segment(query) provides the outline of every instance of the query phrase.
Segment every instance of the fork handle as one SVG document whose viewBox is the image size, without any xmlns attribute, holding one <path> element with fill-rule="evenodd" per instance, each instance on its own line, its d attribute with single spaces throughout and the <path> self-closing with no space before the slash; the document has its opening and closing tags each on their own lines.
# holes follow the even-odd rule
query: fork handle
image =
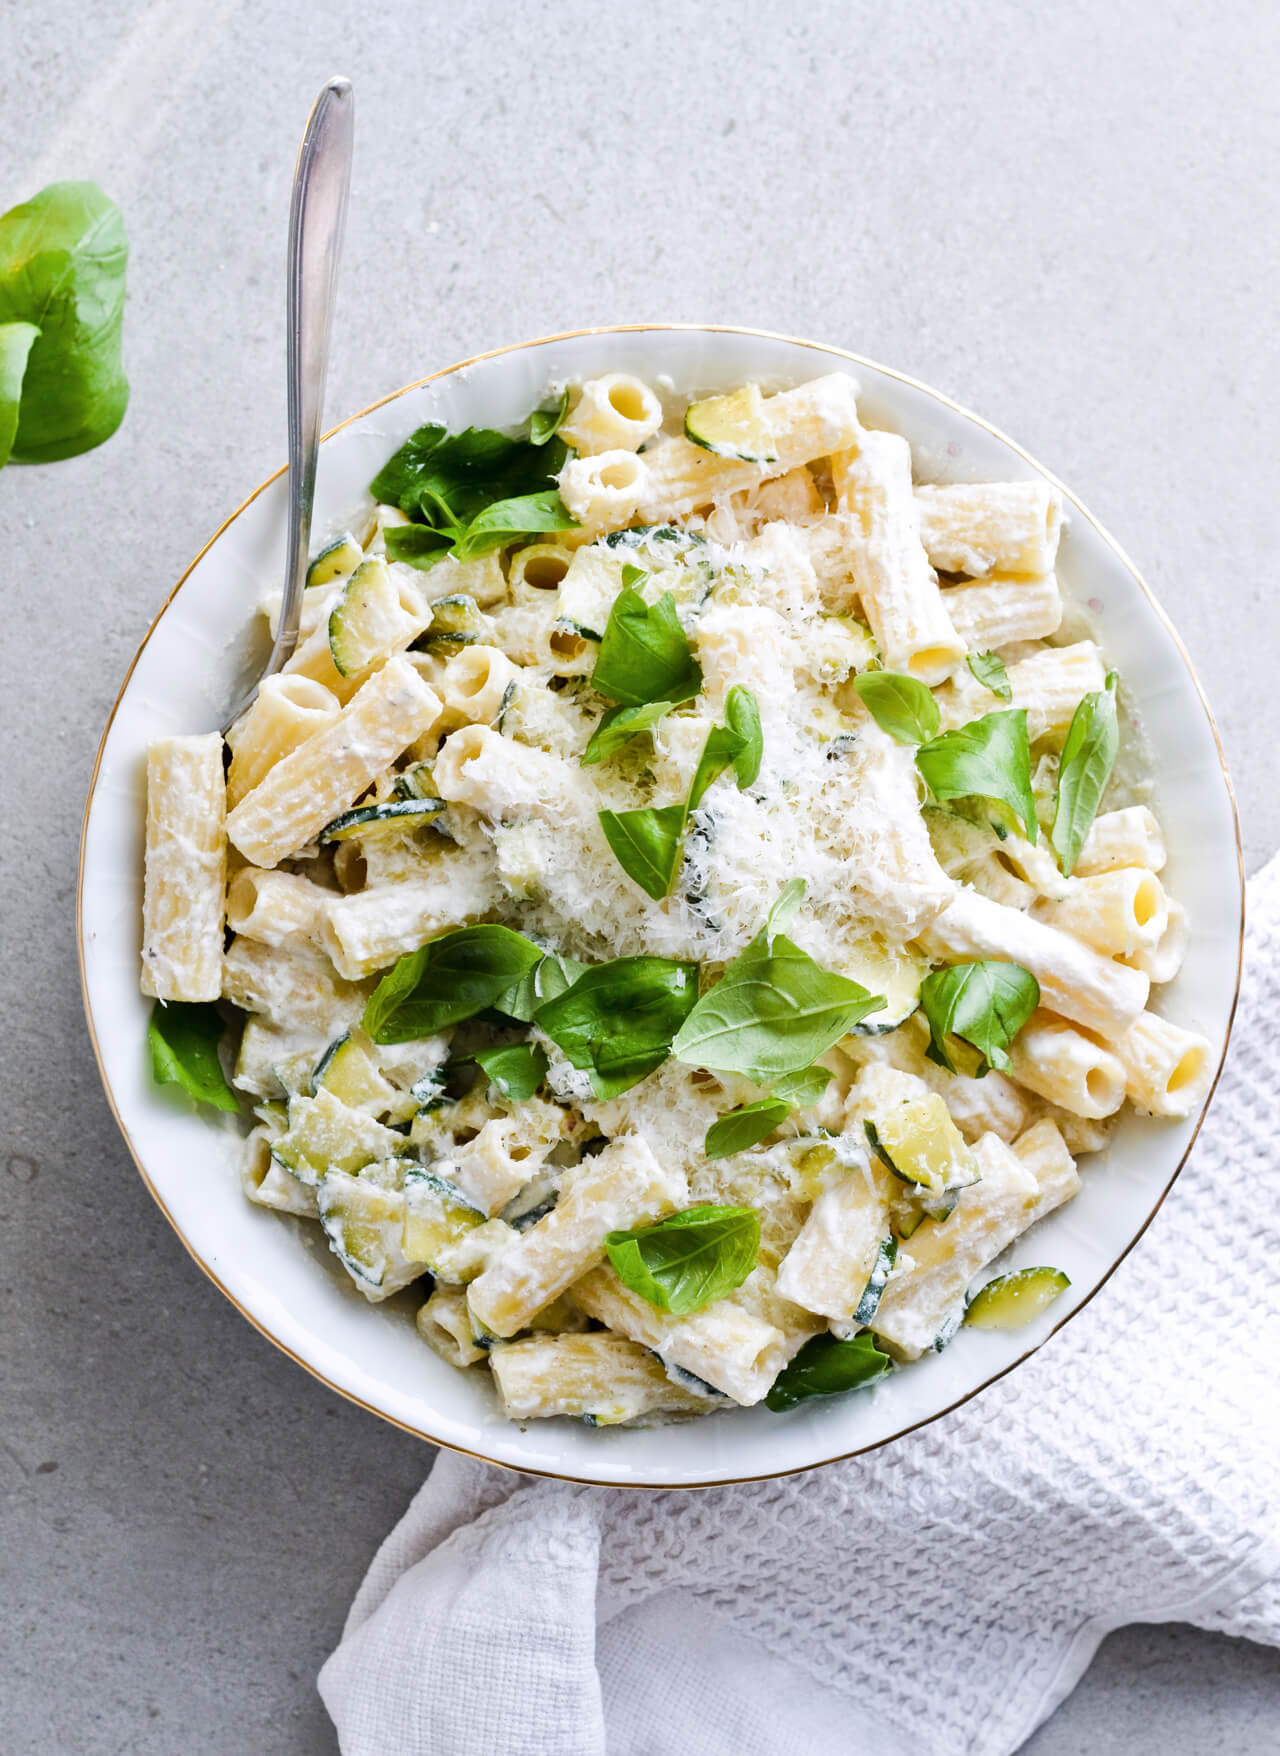
<svg viewBox="0 0 1280 1756">
<path fill-rule="evenodd" d="M 289 522 L 285 581 L 277 634 L 262 677 L 273 675 L 285 664 L 296 646 L 309 546 L 335 290 L 344 231 L 353 149 L 354 102 L 351 83 L 337 76 L 324 85 L 311 111 L 299 152 L 291 197 L 287 275 L 287 361 Z M 257 685 L 236 716 L 256 695 Z"/>
</svg>

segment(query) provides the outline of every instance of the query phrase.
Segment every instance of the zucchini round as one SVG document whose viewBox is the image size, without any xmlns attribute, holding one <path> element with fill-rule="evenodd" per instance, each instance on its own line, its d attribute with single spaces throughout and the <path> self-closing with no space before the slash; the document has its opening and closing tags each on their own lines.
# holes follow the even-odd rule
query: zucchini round
<svg viewBox="0 0 1280 1756">
<path fill-rule="evenodd" d="M 351 533 L 346 532 L 322 548 L 309 563 L 304 584 L 309 588 L 325 586 L 354 571 L 363 559 L 363 552 L 360 545 Z"/>
<path fill-rule="evenodd" d="M 318 841 L 324 844 L 366 837 L 381 831 L 400 832 L 430 824 L 446 807 L 446 801 L 438 798 L 404 798 L 352 809 L 333 819 L 319 834 Z"/>
<path fill-rule="evenodd" d="M 1053 1267 L 1033 1267 L 1016 1271 L 996 1278 L 986 1284 L 969 1303 L 964 1316 L 964 1324 L 980 1328 L 1003 1330 L 1020 1328 L 1033 1321 L 1072 1283 L 1064 1272 Z"/>
<path fill-rule="evenodd" d="M 690 404 L 685 414 L 685 434 L 691 442 L 720 457 L 750 463 L 772 463 L 777 461 L 777 453 L 768 412 L 758 386 L 749 384 L 733 392 Z"/>
</svg>

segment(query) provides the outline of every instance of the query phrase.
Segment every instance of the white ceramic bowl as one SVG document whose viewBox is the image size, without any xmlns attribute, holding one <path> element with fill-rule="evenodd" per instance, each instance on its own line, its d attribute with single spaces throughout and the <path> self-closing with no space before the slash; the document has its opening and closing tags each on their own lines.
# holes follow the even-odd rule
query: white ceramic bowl
<svg viewBox="0 0 1280 1756">
<path fill-rule="evenodd" d="M 658 1486 L 711 1484 L 795 1471 L 885 1443 L 955 1406 L 1019 1363 L 1095 1292 L 1142 1232 L 1183 1162 L 1201 1118 L 1173 1124 L 1126 1120 L 1101 1159 L 1086 1163 L 1083 1192 L 1013 1250 L 1012 1263 L 1050 1262 L 1068 1271 L 1072 1288 L 1033 1327 L 1012 1333 L 964 1331 L 951 1347 L 857 1395 L 814 1402 L 782 1417 L 760 1407 L 677 1426 L 601 1431 L 561 1420 L 514 1425 L 499 1416 L 483 1375 L 456 1372 L 421 1343 L 407 1314 L 367 1305 L 329 1255 L 316 1228 L 249 1204 L 238 1185 L 235 1121 L 196 1113 L 179 1094 L 152 1086 L 144 1041 L 149 1005 L 138 992 L 145 745 L 154 735 L 208 731 L 231 696 L 241 638 L 256 602 L 282 578 L 287 486 L 282 472 L 261 487 L 225 524 L 180 581 L 137 654 L 104 735 L 86 812 L 80 884 L 81 959 L 87 1012 L 108 1096 L 146 1184 L 196 1260 L 259 1330 L 333 1388 L 420 1436 L 520 1470 L 598 1483 Z M 691 395 L 754 381 L 776 389 L 837 369 L 860 379 L 864 419 L 908 437 L 920 476 L 938 480 L 1027 478 L 1038 466 L 1002 435 L 920 384 L 841 351 L 752 331 L 641 325 L 551 338 L 484 355 L 399 392 L 334 430 L 321 448 L 315 532 L 342 526 L 387 455 L 419 424 L 514 426 L 554 383 L 623 368 Z M 1184 970 L 1161 999 L 1167 1014 L 1206 1033 L 1217 1057 L 1224 1050 L 1238 985 L 1243 892 L 1236 813 L 1215 727 L 1179 641 L 1130 562 L 1070 495 L 1059 573 L 1068 594 L 1090 605 L 1097 634 L 1139 710 L 1154 758 L 1160 813 L 1170 845 L 1169 885 L 1189 909 L 1195 932 Z"/>
</svg>

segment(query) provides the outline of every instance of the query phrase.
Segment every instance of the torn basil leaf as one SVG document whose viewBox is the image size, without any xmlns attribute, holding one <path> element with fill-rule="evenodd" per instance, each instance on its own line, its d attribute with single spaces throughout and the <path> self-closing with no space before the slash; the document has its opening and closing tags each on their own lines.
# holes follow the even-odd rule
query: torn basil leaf
<svg viewBox="0 0 1280 1756">
<path fill-rule="evenodd" d="M 676 703 L 696 697 L 702 686 L 702 673 L 680 622 L 672 593 L 665 593 L 650 607 L 633 587 L 625 587 L 614 601 L 591 679 L 598 692 L 624 706 L 636 707 L 660 701 Z"/>
<path fill-rule="evenodd" d="M 1010 811 L 1030 842 L 1036 842 L 1037 827 L 1025 709 L 995 711 L 918 747 L 915 763 L 936 799 L 943 801 L 980 797 Z"/>
<path fill-rule="evenodd" d="M 981 653 L 970 653 L 966 660 L 969 671 L 980 684 L 1006 703 L 1012 700 L 1012 690 L 1004 663 L 995 652 L 988 651 Z"/>
<path fill-rule="evenodd" d="M 828 1331 L 811 1338 L 780 1373 L 765 1398 L 765 1406 L 775 1412 L 783 1412 L 803 1401 L 863 1387 L 891 1370 L 892 1363 L 887 1355 L 879 1351 L 871 1334 L 864 1332 L 842 1341 Z"/>
<path fill-rule="evenodd" d="M 625 1285 L 654 1305 L 677 1316 L 688 1315 L 729 1294 L 746 1280 L 756 1263 L 760 1239 L 760 1218 L 756 1209 L 700 1204 L 648 1226 L 607 1234 L 605 1248 L 613 1268 Z"/>
<path fill-rule="evenodd" d="M 523 1101 L 533 1096 L 545 1078 L 548 1068 L 548 1061 L 544 1050 L 536 1044 L 518 1043 L 477 1053 L 474 1058 L 504 1097 L 511 1101 Z"/>
<path fill-rule="evenodd" d="M 612 851 L 628 876 L 656 901 L 667 895 L 679 860 L 686 813 L 684 805 L 649 807 L 620 812 L 601 810 L 598 815 L 601 828 Z"/>
<path fill-rule="evenodd" d="M 463 1021 L 496 1004 L 502 995 L 543 960 L 544 951 L 520 934 L 496 923 L 457 928 L 401 958 L 382 978 L 367 1002 L 362 1019 L 363 1028 L 377 1043 L 390 1044 L 433 1035 L 449 1025 Z"/>
<path fill-rule="evenodd" d="M 957 1071 L 946 1046 L 947 1035 L 954 1034 L 977 1050 L 982 1057 L 979 1077 L 992 1067 L 1007 1073 L 1011 1065 L 1007 1050 L 1039 1004 L 1040 990 L 1035 975 L 1018 964 L 995 960 L 977 960 L 938 970 L 926 977 L 920 989 L 920 1003 L 929 1026 L 931 1039 L 926 1056 L 952 1073 Z"/>
<path fill-rule="evenodd" d="M 1088 693 L 1080 702 L 1072 719 L 1058 768 L 1055 813 L 1050 838 L 1062 875 L 1070 877 L 1086 840 L 1109 781 L 1119 749 L 1119 729 L 1117 709 L 1118 673 L 1110 672 L 1102 691 Z"/>
<path fill-rule="evenodd" d="M 930 689 L 917 679 L 895 672 L 881 670 L 864 672 L 851 679 L 855 690 L 880 728 L 903 745 L 920 744 L 936 735 L 941 722 L 938 705 Z"/>
<path fill-rule="evenodd" d="M 238 1112 L 240 1103 L 225 1079 L 217 1048 L 227 1026 L 215 1003 L 155 1002 L 148 1026 L 147 1038 L 153 1076 L 157 1084 L 176 1083 L 197 1101 L 227 1112 Z"/>
<path fill-rule="evenodd" d="M 630 957 L 591 967 L 561 994 L 538 1007 L 534 1020 L 542 1032 L 559 1046 L 573 1066 L 590 1072 L 593 1091 L 602 1099 L 619 1095 L 667 1060 L 673 1038 L 697 1001 L 698 971 L 696 964 L 655 957 Z"/>
<path fill-rule="evenodd" d="M 673 1043 L 673 1052 L 684 1062 L 716 1071 L 737 1072 L 763 1085 L 806 1069 L 864 1016 L 885 1006 L 885 1001 L 847 978 L 825 970 L 774 926 L 775 919 L 797 906 L 804 882 L 795 879 L 785 889 L 764 928 L 725 973 L 720 982 L 699 1000 Z"/>
</svg>

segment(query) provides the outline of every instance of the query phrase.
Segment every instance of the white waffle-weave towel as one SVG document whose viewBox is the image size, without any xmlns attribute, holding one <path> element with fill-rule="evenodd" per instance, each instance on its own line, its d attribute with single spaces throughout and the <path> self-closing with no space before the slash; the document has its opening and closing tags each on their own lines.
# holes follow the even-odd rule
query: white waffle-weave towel
<svg viewBox="0 0 1280 1756">
<path fill-rule="evenodd" d="M 1251 882 L 1244 988 L 1227 1070 L 1199 1143 L 1143 1242 L 1090 1305 L 1016 1372 L 949 1416 L 887 1449 L 806 1475 L 716 1491 L 649 1493 L 536 1482 L 442 1453 L 404 1518 L 377 1553 L 319 1683 L 346 1756 L 838 1756 L 1001 1756 L 1015 1750 L 1071 1690 L 1107 1632 L 1130 1621 L 1184 1620 L 1280 1645 L 1280 1206 L 1274 1176 L 1280 1132 L 1280 857 Z"/>
</svg>

